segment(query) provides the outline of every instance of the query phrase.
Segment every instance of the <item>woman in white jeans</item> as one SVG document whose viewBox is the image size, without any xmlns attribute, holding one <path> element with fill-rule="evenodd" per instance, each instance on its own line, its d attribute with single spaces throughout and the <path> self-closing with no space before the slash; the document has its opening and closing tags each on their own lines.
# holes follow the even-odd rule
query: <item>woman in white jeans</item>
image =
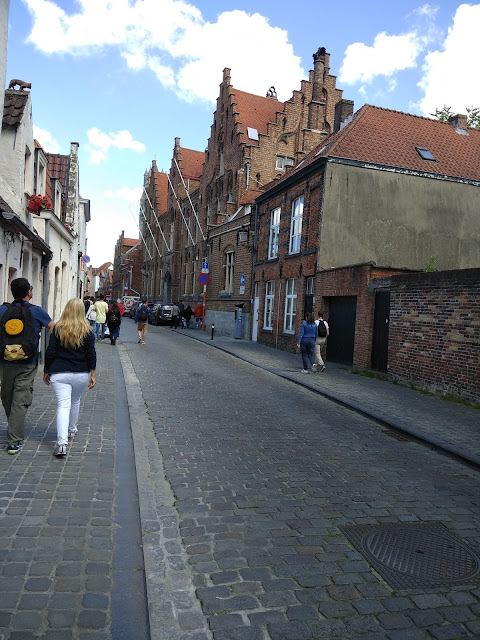
<svg viewBox="0 0 480 640">
<path fill-rule="evenodd" d="M 57 444 L 55 450 L 55 456 L 60 457 L 67 455 L 68 440 L 74 438 L 77 432 L 77 425 L 81 398 L 86 388 L 94 388 L 96 381 L 96 364 L 95 337 L 88 321 L 85 317 L 85 311 L 83 302 L 76 298 L 68 301 L 60 318 L 51 335 L 48 347 L 45 354 L 44 381 L 46 385 L 52 385 L 57 401 Z"/>
</svg>

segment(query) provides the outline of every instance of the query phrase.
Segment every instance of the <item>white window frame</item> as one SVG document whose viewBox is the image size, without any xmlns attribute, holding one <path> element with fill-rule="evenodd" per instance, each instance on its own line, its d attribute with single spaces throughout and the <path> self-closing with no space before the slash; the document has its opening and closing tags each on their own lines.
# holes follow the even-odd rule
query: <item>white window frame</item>
<svg viewBox="0 0 480 640">
<path fill-rule="evenodd" d="M 276 156 L 276 167 L 274 167 L 278 170 L 284 170 L 285 166 L 285 157 L 283 156 Z"/>
<path fill-rule="evenodd" d="M 285 297 L 284 329 L 284 332 L 289 333 L 294 333 L 295 329 L 296 304 L 297 298 L 298 278 L 291 278 L 286 280 Z"/>
<path fill-rule="evenodd" d="M 273 259 L 277 257 L 278 251 L 278 247 L 279 233 L 280 221 L 281 209 L 282 208 L 278 207 L 271 211 L 270 224 L 270 231 L 268 253 L 268 259 Z"/>
<path fill-rule="evenodd" d="M 303 214 L 304 198 L 302 196 L 293 200 L 292 204 L 291 227 L 290 231 L 289 254 L 300 253 L 301 244 L 302 226 Z"/>
<path fill-rule="evenodd" d="M 265 296 L 264 319 L 264 324 L 263 328 L 273 330 L 274 299 L 275 295 L 275 281 L 272 280 L 265 283 Z"/>
<path fill-rule="evenodd" d="M 224 267 L 225 271 L 225 284 L 224 289 L 226 293 L 231 294 L 233 293 L 234 272 L 235 260 L 235 251 L 229 251 L 225 253 L 225 263 Z"/>
</svg>

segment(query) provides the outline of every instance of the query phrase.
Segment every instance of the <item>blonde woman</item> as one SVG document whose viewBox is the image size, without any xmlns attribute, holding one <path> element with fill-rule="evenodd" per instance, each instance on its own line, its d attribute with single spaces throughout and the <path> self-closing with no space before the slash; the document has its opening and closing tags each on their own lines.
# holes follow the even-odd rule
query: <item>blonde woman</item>
<svg viewBox="0 0 480 640">
<path fill-rule="evenodd" d="M 66 455 L 68 440 L 74 438 L 77 432 L 77 425 L 81 398 L 86 388 L 92 389 L 96 383 L 96 364 L 95 337 L 88 321 L 85 317 L 85 310 L 83 302 L 78 297 L 68 301 L 51 335 L 48 347 L 45 354 L 44 381 L 47 386 L 51 384 L 57 399 L 57 445 L 55 449 L 55 456 L 61 457 Z"/>
</svg>

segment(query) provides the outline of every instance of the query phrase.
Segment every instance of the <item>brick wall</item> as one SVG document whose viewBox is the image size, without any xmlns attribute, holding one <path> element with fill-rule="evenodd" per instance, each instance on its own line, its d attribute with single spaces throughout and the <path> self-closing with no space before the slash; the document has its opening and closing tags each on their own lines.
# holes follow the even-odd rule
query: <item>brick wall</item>
<svg viewBox="0 0 480 640">
<path fill-rule="evenodd" d="M 480 269 L 470 269 L 394 276 L 391 280 L 391 297 L 388 372 L 395 378 L 438 393 L 455 395 L 473 402 L 480 402 Z"/>
</svg>

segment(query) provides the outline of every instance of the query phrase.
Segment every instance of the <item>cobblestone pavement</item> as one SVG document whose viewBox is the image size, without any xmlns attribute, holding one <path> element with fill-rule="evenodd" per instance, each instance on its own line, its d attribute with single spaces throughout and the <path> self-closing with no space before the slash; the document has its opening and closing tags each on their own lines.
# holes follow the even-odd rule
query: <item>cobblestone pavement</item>
<svg viewBox="0 0 480 640">
<path fill-rule="evenodd" d="M 100 640 L 128 638 L 148 639 L 148 630 L 142 556 L 134 551 L 140 550 L 140 527 L 137 507 L 137 520 L 128 512 L 128 523 L 119 508 L 118 481 L 137 505 L 135 476 L 128 475 L 124 452 L 118 445 L 124 440 L 115 407 L 119 402 L 116 379 L 123 383 L 121 365 L 108 344 L 97 345 L 98 363 L 97 386 L 86 394 L 81 410 L 78 435 L 71 445 L 66 459 L 57 459 L 52 455 L 56 437 L 55 418 L 56 405 L 53 391 L 42 383 L 40 369 L 35 384 L 34 401 L 27 415 L 26 440 L 21 452 L 16 457 L 5 453 L 6 418 L 1 408 L 0 428 L 0 640 Z M 127 558 L 115 558 L 115 550 L 121 549 L 123 528 L 129 529 Z M 111 634 L 111 629 L 131 630 L 130 617 L 141 635 Z M 134 472 L 134 458 L 129 433 L 128 452 Z M 119 454 L 125 464 L 117 469 Z"/>
<path fill-rule="evenodd" d="M 166 328 L 150 327 L 146 345 L 137 345 L 134 323 L 122 325 L 121 359 L 124 369 L 135 444 L 149 609 L 152 638 L 235 640 L 329 640 L 335 638 L 354 640 L 449 640 L 480 637 L 480 586 L 477 563 L 480 544 L 480 477 L 475 469 L 413 440 L 392 438 L 390 428 L 300 385 L 301 377 L 292 369 L 285 380 L 276 354 L 266 349 L 263 369 Z M 431 523 L 441 523 L 476 554 L 469 583 L 444 581 L 432 587 L 392 588 L 347 540 L 341 526 Z M 388 384 L 366 379 L 362 386 L 372 382 L 378 403 L 387 414 L 402 416 Z M 424 424 L 435 424 L 446 403 L 430 398 L 437 407 L 420 415 Z M 312 374 L 302 384 L 320 385 Z M 478 412 L 462 407 L 469 415 L 478 417 Z M 275 375 L 265 370 L 267 359 Z"/>
</svg>

